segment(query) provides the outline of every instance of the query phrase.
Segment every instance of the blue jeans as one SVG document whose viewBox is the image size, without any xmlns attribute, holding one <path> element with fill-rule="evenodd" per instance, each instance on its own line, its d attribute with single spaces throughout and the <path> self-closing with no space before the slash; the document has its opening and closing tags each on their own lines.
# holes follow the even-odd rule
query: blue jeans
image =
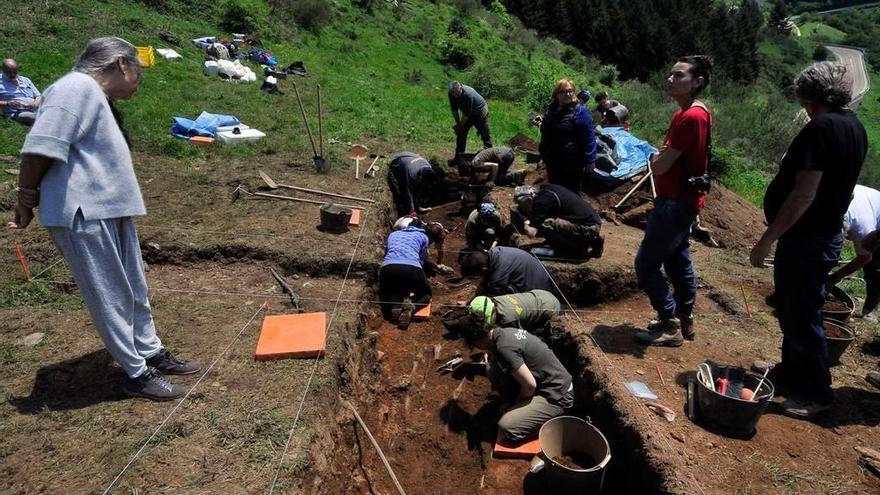
<svg viewBox="0 0 880 495">
<path fill-rule="evenodd" d="M 774 283 L 779 302 L 777 309 L 779 324 L 783 334 L 782 359 L 775 371 L 776 385 L 785 389 L 788 396 L 828 404 L 833 398 L 827 343 L 822 322 L 821 310 L 825 300 L 828 273 L 837 264 L 843 241 L 843 235 L 839 233 L 834 235 L 801 239 L 781 239 L 777 245 L 774 267 Z"/>
<path fill-rule="evenodd" d="M 667 319 L 677 315 L 686 317 L 690 315 L 696 298 L 696 279 L 689 250 L 689 238 L 691 226 L 695 220 L 696 214 L 690 206 L 677 199 L 657 198 L 654 203 L 654 209 L 649 213 L 645 234 L 635 260 L 635 269 L 639 286 L 646 292 L 660 319 Z M 671 293 L 666 278 L 670 279 L 673 289 Z M 666 271 L 666 277 L 661 273 L 661 267 Z"/>
</svg>

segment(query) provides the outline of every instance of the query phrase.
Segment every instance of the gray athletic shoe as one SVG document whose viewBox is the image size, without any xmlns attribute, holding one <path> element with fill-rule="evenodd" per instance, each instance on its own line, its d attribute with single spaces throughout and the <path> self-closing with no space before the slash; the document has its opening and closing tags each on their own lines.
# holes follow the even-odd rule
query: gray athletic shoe
<svg viewBox="0 0 880 495">
<path fill-rule="evenodd" d="M 826 404 L 805 400 L 788 399 L 781 404 L 781 411 L 787 416 L 799 419 L 807 419 L 812 418 L 831 409 L 833 404 L 830 402 Z"/>
<path fill-rule="evenodd" d="M 677 318 L 652 321 L 648 327 L 648 331 L 636 334 L 636 340 L 645 345 L 678 347 L 682 345 L 683 339 L 681 328 L 681 321 Z"/>
<path fill-rule="evenodd" d="M 133 397 L 142 397 L 156 401 L 164 401 L 176 399 L 183 396 L 187 392 L 186 388 L 169 382 L 165 377 L 154 368 L 149 367 L 137 378 L 127 378 L 122 388 L 126 394 Z"/>
<path fill-rule="evenodd" d="M 414 310 L 414 306 L 409 298 L 408 298 L 403 301 L 398 319 L 398 327 L 401 329 L 406 330 L 410 324 Z"/>
<path fill-rule="evenodd" d="M 176 357 L 164 347 L 159 353 L 151 357 L 146 360 L 147 366 L 154 368 L 164 375 L 183 375 L 194 374 L 201 370 L 201 366 L 197 363 L 189 361 L 182 360 Z"/>
</svg>

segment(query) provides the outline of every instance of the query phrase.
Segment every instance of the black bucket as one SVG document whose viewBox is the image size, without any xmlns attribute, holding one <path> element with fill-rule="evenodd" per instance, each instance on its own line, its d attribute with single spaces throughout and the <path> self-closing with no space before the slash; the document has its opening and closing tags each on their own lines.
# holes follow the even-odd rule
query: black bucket
<svg viewBox="0 0 880 495">
<path fill-rule="evenodd" d="M 828 300 L 822 308 L 822 315 L 823 319 L 828 319 L 837 321 L 845 324 L 849 322 L 854 310 L 854 302 L 848 294 L 840 288 L 836 286 L 828 286 L 828 294 L 835 299 L 841 304 L 832 305 Z"/>
<path fill-rule="evenodd" d="M 829 355 L 829 361 L 832 366 L 840 364 L 840 359 L 843 354 L 855 339 L 854 332 L 847 327 L 845 323 L 827 318 L 823 318 L 823 322 Z"/>
<path fill-rule="evenodd" d="M 745 400 L 722 395 L 708 388 L 701 380 L 698 372 L 696 392 L 696 415 L 699 420 L 717 428 L 723 432 L 742 437 L 751 435 L 755 430 L 756 425 L 768 406 L 773 396 L 774 386 L 769 380 L 764 379 L 759 391 L 754 389 L 761 380 L 761 376 L 744 370 L 744 386 L 754 391 L 754 395 L 759 401 Z M 726 368 L 713 366 L 713 380 L 721 376 Z"/>
<path fill-rule="evenodd" d="M 352 214 L 352 209 L 329 203 L 320 207 L 320 219 L 321 223 L 318 227 L 321 231 L 338 234 L 347 232 L 349 229 L 349 224 Z"/>
<path fill-rule="evenodd" d="M 551 488 L 554 495 L 597 493 L 601 491 L 604 481 L 605 470 L 611 458 L 610 447 L 604 435 L 589 422 L 575 416 L 559 416 L 546 422 L 539 431 L 539 439 L 547 489 Z M 577 467 L 564 465 L 556 460 L 564 456 L 579 460 Z"/>
</svg>

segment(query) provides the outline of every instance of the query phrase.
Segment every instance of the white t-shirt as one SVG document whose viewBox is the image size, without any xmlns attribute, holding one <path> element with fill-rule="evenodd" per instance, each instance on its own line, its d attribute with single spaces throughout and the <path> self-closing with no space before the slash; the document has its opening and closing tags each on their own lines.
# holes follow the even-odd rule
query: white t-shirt
<svg viewBox="0 0 880 495">
<path fill-rule="evenodd" d="M 862 247 L 861 240 L 866 236 L 880 227 L 880 191 L 860 185 L 856 185 L 853 192 L 853 198 L 850 203 L 844 218 L 844 226 L 846 237 L 854 242 L 858 255 L 871 254 Z"/>
</svg>

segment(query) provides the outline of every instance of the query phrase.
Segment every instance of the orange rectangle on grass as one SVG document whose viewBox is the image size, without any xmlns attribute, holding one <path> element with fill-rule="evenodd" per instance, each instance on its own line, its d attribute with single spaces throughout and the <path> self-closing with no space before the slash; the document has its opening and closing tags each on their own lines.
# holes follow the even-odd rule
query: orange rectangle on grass
<svg viewBox="0 0 880 495">
<path fill-rule="evenodd" d="M 541 451 L 539 439 L 535 439 L 516 444 L 510 444 L 504 441 L 496 441 L 493 451 L 493 457 L 501 459 L 530 459 L 536 455 Z"/>
<path fill-rule="evenodd" d="M 352 214 L 349 221 L 349 225 L 357 226 L 360 224 L 361 214 L 361 210 L 359 209 L 352 209 Z"/>
<path fill-rule="evenodd" d="M 212 137 L 202 136 L 194 136 L 189 139 L 190 143 L 195 145 L 202 146 L 206 146 L 211 144 L 216 140 Z"/>
<path fill-rule="evenodd" d="M 326 312 L 287 315 L 267 316 L 264 320 L 255 353 L 255 360 L 271 360 L 287 358 L 305 358 L 323 356 L 325 351 L 326 341 Z"/>
</svg>

